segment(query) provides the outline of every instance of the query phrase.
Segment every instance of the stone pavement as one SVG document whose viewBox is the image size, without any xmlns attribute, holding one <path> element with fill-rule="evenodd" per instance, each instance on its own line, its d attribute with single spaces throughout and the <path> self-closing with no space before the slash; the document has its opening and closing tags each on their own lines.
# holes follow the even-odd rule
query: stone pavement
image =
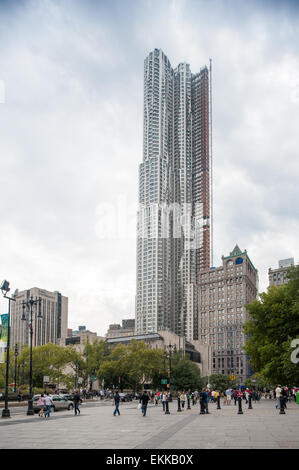
<svg viewBox="0 0 299 470">
<path fill-rule="evenodd" d="M 217 410 L 217 404 L 209 404 L 210 415 L 200 415 L 200 408 L 198 404 L 178 414 L 176 401 L 170 404 L 170 415 L 165 415 L 160 406 L 149 405 L 146 418 L 137 410 L 137 401 L 121 404 L 120 409 L 121 415 L 114 417 L 112 413 L 114 409 L 111 403 L 98 402 L 81 405 L 81 415 L 77 416 L 71 411 L 60 411 L 52 414 L 49 420 L 35 416 L 29 417 L 25 414 L 15 414 L 12 409 L 10 419 L 0 419 L 0 449 L 162 449 L 299 449 L 299 405 L 289 402 L 285 415 L 280 415 L 273 400 L 262 400 L 258 403 L 253 402 L 253 409 L 248 411 L 248 406 L 243 402 L 243 415 L 237 415 L 238 406 L 226 406 L 221 403 L 221 410 Z"/>
</svg>

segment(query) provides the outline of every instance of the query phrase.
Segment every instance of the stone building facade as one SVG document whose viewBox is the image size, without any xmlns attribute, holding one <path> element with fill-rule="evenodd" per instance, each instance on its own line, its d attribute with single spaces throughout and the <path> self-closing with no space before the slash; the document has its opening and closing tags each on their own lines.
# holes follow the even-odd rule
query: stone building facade
<svg viewBox="0 0 299 470">
<path fill-rule="evenodd" d="M 212 371 L 216 374 L 233 374 L 243 382 L 251 374 L 248 359 L 243 349 L 246 339 L 242 328 L 249 316 L 245 306 L 257 298 L 258 288 L 258 273 L 251 261 L 245 249 L 243 253 L 237 245 L 227 258 L 222 255 L 222 266 L 205 270 L 200 273 L 198 278 L 199 298 L 199 338 L 203 342 L 212 346 Z"/>
</svg>

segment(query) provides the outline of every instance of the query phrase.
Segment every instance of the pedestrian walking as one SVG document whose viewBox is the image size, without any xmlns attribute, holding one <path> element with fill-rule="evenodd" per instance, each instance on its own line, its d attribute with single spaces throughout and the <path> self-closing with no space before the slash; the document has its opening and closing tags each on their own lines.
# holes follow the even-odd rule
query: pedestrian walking
<svg viewBox="0 0 299 470">
<path fill-rule="evenodd" d="M 49 418 L 50 416 L 51 409 L 51 405 L 53 405 L 53 402 L 50 396 L 49 397 L 49 393 L 47 393 L 45 399 L 46 412 L 45 412 L 44 416 Z"/>
<path fill-rule="evenodd" d="M 238 395 L 238 391 L 235 389 L 234 388 L 232 395 L 234 399 L 234 405 L 236 405 Z"/>
<path fill-rule="evenodd" d="M 43 417 L 44 416 L 45 402 L 44 394 L 40 394 L 42 395 L 40 396 L 37 402 L 37 406 L 41 407 L 40 408 L 39 413 L 38 412 L 39 417 Z"/>
<path fill-rule="evenodd" d="M 184 390 L 180 397 L 182 410 L 184 410 L 185 400 L 186 402 L 187 398 L 186 395 L 185 390 Z"/>
<path fill-rule="evenodd" d="M 74 411 L 76 416 L 78 412 L 80 415 L 79 403 L 82 403 L 82 399 L 81 399 L 79 391 L 75 391 L 74 396 Z"/>
<path fill-rule="evenodd" d="M 282 395 L 282 389 L 280 385 L 279 384 L 275 390 L 276 402 L 276 408 L 280 408 L 280 399 Z"/>
<path fill-rule="evenodd" d="M 162 401 L 163 411 L 165 411 L 166 406 L 166 402 L 167 396 L 166 392 L 163 392 L 162 395 Z"/>
<path fill-rule="evenodd" d="M 200 393 L 200 401 L 202 402 L 203 406 L 204 413 L 207 413 L 208 409 L 207 411 L 208 394 L 208 393 L 204 387 Z"/>
<path fill-rule="evenodd" d="M 231 404 L 231 399 L 232 393 L 232 389 L 228 388 L 230 389 L 227 389 L 225 393 L 226 393 L 226 403 L 229 407 Z"/>
<path fill-rule="evenodd" d="M 286 387 L 282 387 L 282 391 L 281 394 L 283 402 L 283 407 L 286 408 L 287 408 L 287 399 L 288 399 Z"/>
<path fill-rule="evenodd" d="M 114 415 L 115 417 L 117 412 L 119 416 L 120 414 L 119 408 L 120 400 L 120 396 L 118 392 L 118 390 L 116 390 L 116 392 L 113 398 L 114 399 L 114 403 L 115 407 L 113 415 Z"/>
<path fill-rule="evenodd" d="M 148 396 L 146 391 L 145 390 L 140 398 L 140 401 L 142 406 L 141 409 L 142 409 L 143 417 L 147 416 L 146 415 L 147 407 L 149 399 L 149 396 Z M 167 397 L 166 398 L 167 400 Z"/>
</svg>

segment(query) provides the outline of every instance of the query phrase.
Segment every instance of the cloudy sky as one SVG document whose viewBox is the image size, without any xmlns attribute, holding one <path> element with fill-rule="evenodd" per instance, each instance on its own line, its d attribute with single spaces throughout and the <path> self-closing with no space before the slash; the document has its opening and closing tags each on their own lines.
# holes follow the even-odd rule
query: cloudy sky
<svg viewBox="0 0 299 470">
<path fill-rule="evenodd" d="M 214 265 L 221 265 L 221 255 L 228 255 L 236 243 L 247 252 L 259 272 L 260 292 L 266 290 L 268 267 L 278 267 L 278 260 L 291 257 L 299 262 L 299 10 L 295 1 L 155 0 L 38 0 L 0 1 L 0 183 L 1 205 L 0 232 L 0 277 L 10 281 L 12 290 L 21 290 L 36 286 L 52 291 L 57 290 L 69 298 L 69 327 L 75 329 L 81 324 L 103 336 L 111 323 L 134 317 L 135 293 L 135 232 L 137 201 L 138 165 L 142 159 L 143 98 L 143 60 L 153 48 L 162 48 L 174 67 L 180 62 L 189 62 L 194 73 L 213 60 Z M 103 215 L 108 207 L 116 214 L 105 233 Z M 5 313 L 7 302 L 0 300 L 1 313 Z"/>
</svg>

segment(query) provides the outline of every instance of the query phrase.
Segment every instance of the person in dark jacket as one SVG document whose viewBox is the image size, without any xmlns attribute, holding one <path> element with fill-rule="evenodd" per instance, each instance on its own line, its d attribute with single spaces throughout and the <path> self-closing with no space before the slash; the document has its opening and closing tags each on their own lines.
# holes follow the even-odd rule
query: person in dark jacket
<svg viewBox="0 0 299 470">
<path fill-rule="evenodd" d="M 115 417 L 117 412 L 119 416 L 120 415 L 119 408 L 120 398 L 120 394 L 119 396 L 118 390 L 117 390 L 113 398 L 114 398 L 115 409 L 113 414 Z"/>
<path fill-rule="evenodd" d="M 79 403 L 82 403 L 82 398 L 81 400 L 80 394 L 77 390 L 74 394 L 74 408 L 75 414 L 76 416 L 78 412 L 80 415 Z"/>
<path fill-rule="evenodd" d="M 282 387 L 282 393 L 283 407 L 286 408 L 287 408 L 287 394 L 286 387 Z"/>
<path fill-rule="evenodd" d="M 140 398 L 140 402 L 142 405 L 142 412 L 144 417 L 146 416 L 146 412 L 149 399 L 149 396 L 148 396 L 146 391 L 145 390 Z"/>
</svg>

